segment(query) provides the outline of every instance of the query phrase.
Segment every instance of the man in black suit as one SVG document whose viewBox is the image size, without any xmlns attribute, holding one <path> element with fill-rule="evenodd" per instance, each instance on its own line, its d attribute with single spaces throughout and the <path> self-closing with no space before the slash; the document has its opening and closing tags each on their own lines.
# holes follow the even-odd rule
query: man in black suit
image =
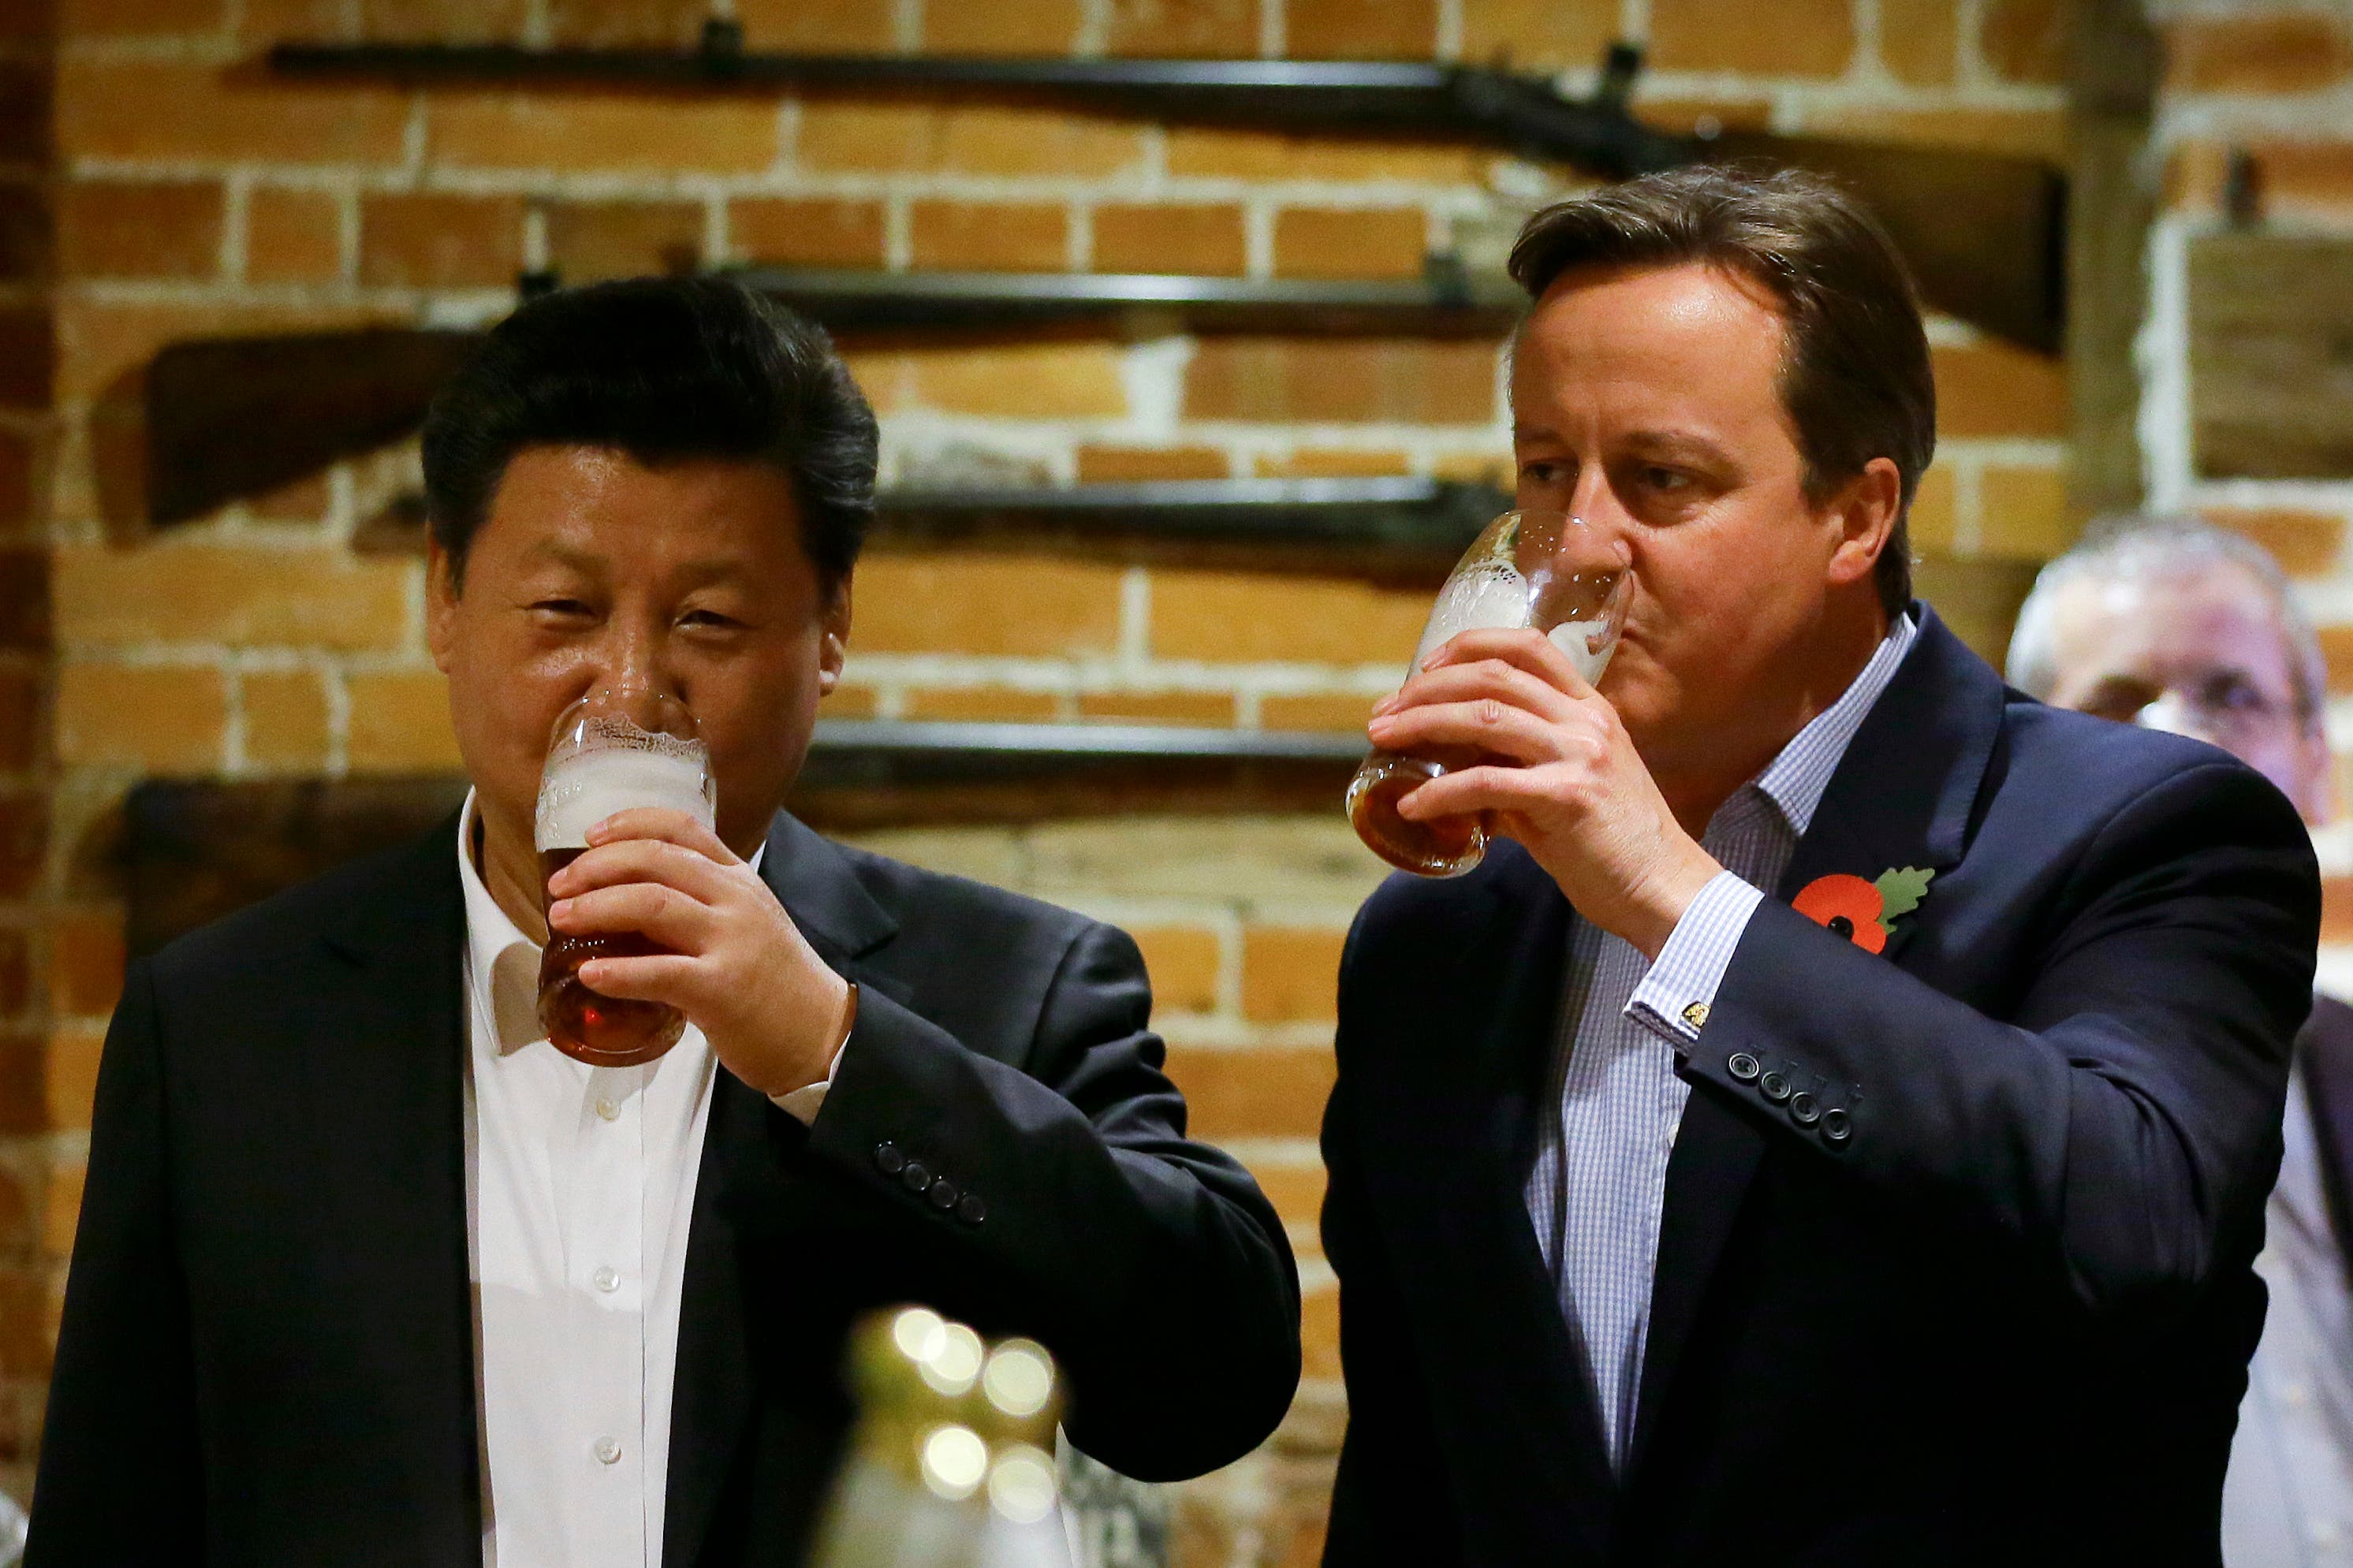
<svg viewBox="0 0 2353 1568">
<path fill-rule="evenodd" d="M 2311 847 L 2293 808 L 2257 773 L 2208 746 L 2052 710 L 2011 692 L 1911 594 L 1903 519 L 1934 446 L 1933 381 L 1921 319 L 1893 248 L 1849 197 L 1810 177 L 1686 170 L 1609 188 L 1531 218 L 1512 263 L 1534 302 L 1514 343 L 1512 385 L 1520 503 L 1569 510 L 1625 544 L 1635 585 L 1624 637 L 1598 694 L 1535 633 L 1466 632 L 1377 710 L 1377 742 L 1474 757 L 1403 800 L 1409 817 L 1482 812 L 1502 837 L 1477 871 L 1453 882 L 1393 878 L 1361 912 L 1344 961 L 1324 1239 L 1338 1277 L 1350 1410 L 1325 1561 L 1351 1564 L 2214 1563 L 2224 1455 L 2263 1300 L 2251 1268 L 2275 1164 L 2289 1043 L 2307 1010 L 2319 898 Z"/>
<path fill-rule="evenodd" d="M 2317 638 L 2275 560 L 2254 542 L 2192 517 L 2121 515 L 2096 522 L 2080 544 L 2043 568 L 2021 612 L 2007 659 L 2011 683 L 2045 702 L 2192 736 L 2226 749 L 2273 781 L 2316 826 L 2332 816 L 2331 760 L 2326 731 L 2327 668 Z M 2222 1531 L 2226 1561 L 2247 1565 L 2336 1561 L 2353 1548 L 2353 1008 L 2323 994 L 2295 1041 L 2279 1177 L 2267 1204 L 2264 1247 L 2255 1265 L 2270 1294 L 2263 1336 L 2254 1352 L 2223 1491 Z"/>
<path fill-rule="evenodd" d="M 428 624 L 473 792 L 462 815 L 420 842 L 275 898 L 132 966 L 107 1046 L 34 1508 L 33 1563 L 783 1564 L 799 1561 L 851 1415 L 838 1370 L 847 1325 L 866 1310 L 907 1300 L 1047 1343 L 1067 1373 L 1073 1443 L 1139 1478 L 1187 1477 L 1248 1452 L 1282 1416 L 1298 1373 L 1297 1280 L 1278 1218 L 1236 1163 L 1184 1137 L 1184 1103 L 1163 1074 L 1139 953 L 1124 934 L 1060 910 L 832 845 L 779 811 L 849 635 L 851 568 L 873 499 L 874 420 L 823 334 L 731 283 L 703 280 L 614 284 L 532 303 L 501 325 L 436 405 L 424 442 L 432 532 Z M 667 692 L 698 719 L 718 790 L 715 830 L 680 812 L 622 811 L 553 882 L 547 921 L 532 835 L 542 752 L 558 713 L 597 688 Z M 598 991 L 673 1004 L 691 1026 L 672 1051 L 643 1068 L 595 1068 L 554 1053 L 533 1016 L 537 953 L 549 922 L 565 932 L 643 931 L 671 955 L 596 960 L 580 973 Z"/>
</svg>

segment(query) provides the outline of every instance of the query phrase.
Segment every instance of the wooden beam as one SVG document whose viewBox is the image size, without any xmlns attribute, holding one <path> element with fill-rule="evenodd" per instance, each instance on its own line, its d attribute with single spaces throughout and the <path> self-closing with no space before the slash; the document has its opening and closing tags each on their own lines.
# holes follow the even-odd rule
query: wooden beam
<svg viewBox="0 0 2353 1568">
<path fill-rule="evenodd" d="M 2079 0 L 2073 8 L 2069 62 L 2070 209 L 2067 228 L 2066 345 L 2071 401 L 2069 492 L 2072 510 L 2081 516 L 2137 507 L 2143 498 L 2143 464 L 2137 428 L 2140 396 L 2133 347 L 2147 307 L 2147 246 L 2158 203 L 2147 151 L 2162 65 L 2158 42 L 2145 18 L 2141 0 Z"/>
</svg>

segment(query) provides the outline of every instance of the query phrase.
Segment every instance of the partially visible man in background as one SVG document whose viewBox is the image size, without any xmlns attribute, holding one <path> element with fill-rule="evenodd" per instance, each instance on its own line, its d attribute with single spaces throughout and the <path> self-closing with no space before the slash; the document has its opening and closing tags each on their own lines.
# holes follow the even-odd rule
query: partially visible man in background
<svg viewBox="0 0 2353 1568">
<path fill-rule="evenodd" d="M 2125 516 L 2094 526 L 2081 545 L 2044 568 L 2021 611 L 2007 664 L 2013 684 L 2052 704 L 2210 741 L 2265 773 L 2316 826 L 2333 814 L 2324 719 L 2325 671 L 2317 640 L 2271 555 L 2246 539 L 2196 520 Z M 2225 1560 L 2250 1568 L 2293 1563 L 2353 1563 L 2353 1300 L 2347 1270 L 2353 1234 L 2353 1006 L 2321 995 L 2296 1043 L 2279 1182 L 2268 1203 L 2265 1247 L 2256 1264 L 2271 1296 L 2224 1486 Z"/>
</svg>

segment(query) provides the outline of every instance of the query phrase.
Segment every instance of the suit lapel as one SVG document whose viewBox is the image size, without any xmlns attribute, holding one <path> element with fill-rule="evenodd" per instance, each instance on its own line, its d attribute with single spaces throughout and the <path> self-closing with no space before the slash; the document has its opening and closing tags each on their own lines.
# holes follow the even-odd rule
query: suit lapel
<svg viewBox="0 0 2353 1568">
<path fill-rule="evenodd" d="M 302 1053 L 314 1162 L 332 1225 L 364 1243 L 323 1250 L 319 1264 L 350 1277 L 332 1282 L 328 1298 L 375 1302 L 373 1336 L 384 1348 L 364 1405 L 393 1426 L 370 1436 L 386 1452 L 417 1457 L 394 1469 L 420 1482 L 406 1527 L 416 1531 L 417 1561 L 457 1562 L 479 1555 L 481 1530 L 473 1317 L 468 1243 L 464 1149 L 462 966 L 463 904 L 455 859 L 456 816 L 395 859 L 379 885 L 353 899 L 346 919 L 321 934 L 350 977 L 342 994 L 322 997 L 323 1046 Z"/>
<path fill-rule="evenodd" d="M 780 1205 L 771 1188 L 776 1163 L 767 1147 L 775 1109 L 757 1092 L 722 1068 L 716 1074 L 691 1215 L 681 1292 L 662 1562 L 673 1568 L 695 1563 L 744 1436 L 755 1379 L 745 1313 L 744 1252 L 747 1241 L 738 1215 Z M 761 875 L 822 958 L 847 977 L 905 1003 L 908 988 L 869 961 L 897 931 L 896 921 L 866 891 L 843 851 L 788 815 L 777 816 L 767 841 Z"/>
<path fill-rule="evenodd" d="M 1417 1260 L 1397 1280 L 1426 1326 L 1431 1397 L 1443 1407 L 1440 1429 L 1465 1436 L 1465 1447 L 1451 1456 L 1470 1511 L 1482 1492 L 1513 1498 L 1512 1510 L 1557 1509 L 1550 1528 L 1569 1558 L 1579 1544 L 1598 1557 L 1607 1536 L 1611 1478 L 1584 1356 L 1565 1324 L 1554 1282 L 1543 1261 L 1524 1197 L 1547 1075 L 1571 914 L 1553 882 L 1515 844 L 1498 842 L 1489 848 L 1490 866 L 1462 890 L 1484 896 L 1483 911 L 1466 911 L 1465 938 L 1440 985 L 1421 994 L 1401 1035 L 1441 1053 L 1425 1072 L 1383 1075 L 1382 1097 L 1366 1105 L 1365 1180 L 1379 1194 L 1375 1212 L 1391 1215 L 1395 1255 Z"/>
<path fill-rule="evenodd" d="M 1840 871 L 1873 879 L 1886 869 L 1906 866 L 1946 872 L 1962 858 L 1978 793 L 2000 733 L 2004 695 L 2000 679 L 1916 601 L 1920 627 L 1914 647 L 1853 737 L 1772 896 L 1786 903 L 1815 878 Z M 1657 1425 L 1705 1293 L 1765 1149 L 1765 1131 L 1709 1090 L 1700 1088 L 1691 1096 L 1670 1160 L 1631 1462 L 1638 1465 Z M 1920 917 L 1917 913 L 1898 923 L 1884 955 L 1898 963 Z M 1933 886 L 1922 911 L 1935 908 Z"/>
</svg>

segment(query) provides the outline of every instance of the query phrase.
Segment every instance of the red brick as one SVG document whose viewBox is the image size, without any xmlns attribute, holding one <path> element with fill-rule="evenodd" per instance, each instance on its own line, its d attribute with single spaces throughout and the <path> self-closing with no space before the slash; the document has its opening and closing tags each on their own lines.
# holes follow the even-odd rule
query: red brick
<svg viewBox="0 0 2353 1568">
<path fill-rule="evenodd" d="M 2263 142 L 2251 149 L 2258 166 L 2258 190 L 2266 209 L 2274 213 L 2302 213 L 2336 217 L 2353 208 L 2353 145 L 2326 142 Z"/>
<path fill-rule="evenodd" d="M 1253 472 L 1260 477 L 1297 479 L 1385 477 L 1400 476 L 1409 472 L 1408 456 L 1400 451 L 1301 447 L 1283 457 L 1261 457 L 1253 461 Z"/>
<path fill-rule="evenodd" d="M 396 163 L 404 157 L 408 108 L 406 94 L 385 89 L 291 85 L 255 71 L 138 58 L 84 58 L 69 56 L 58 67 L 57 124 L 60 149 L 76 157 L 303 163 Z"/>
<path fill-rule="evenodd" d="M 240 41 L 262 47 L 294 39 L 336 42 L 351 41 L 355 36 L 346 25 L 348 14 L 344 0 L 242 0 L 239 20 Z"/>
<path fill-rule="evenodd" d="M 1224 58 L 1257 56 L 1260 44 L 1260 0 L 1111 0 L 1109 49 L 1114 55 L 1135 56 Z"/>
<path fill-rule="evenodd" d="M 2353 691 L 2353 626 L 2324 626 L 2316 630 L 2327 669 L 2329 689 L 2333 692 Z M 2323 941 L 2353 939 L 2353 901 L 2344 905 L 2347 924 L 2345 937 L 2332 937 L 2324 930 Z M 2336 879 L 2330 884 L 2337 896 L 2353 896 L 2353 879 Z"/>
<path fill-rule="evenodd" d="M 1216 931 L 1196 926 L 1155 926 L 1135 928 L 1130 931 L 1144 956 L 1153 989 L 1155 1015 L 1164 1012 L 1210 1012 L 1216 1009 L 1222 945 Z"/>
<path fill-rule="evenodd" d="M 1403 669 L 1419 638 L 1430 605 L 1428 592 L 1382 589 L 1351 581 L 1183 570 L 1161 570 L 1152 574 L 1151 641 L 1158 657 L 1230 662 L 1279 661 L 1342 665 L 1377 664 Z"/>
<path fill-rule="evenodd" d="M 38 1267 L 0 1268 L 0 1373 L 14 1380 L 30 1382 L 47 1378 L 51 1368 L 54 1342 L 52 1321 L 55 1302 L 46 1269 Z M 16 1433 L 12 1423 L 6 1438 L 20 1458 L 29 1453 L 31 1433 Z"/>
<path fill-rule="evenodd" d="M 325 766 L 329 740 L 328 698 L 317 674 L 307 670 L 247 672 L 240 680 L 244 753 L 248 763 L 266 768 L 316 771 Z"/>
<path fill-rule="evenodd" d="M 368 285 L 437 289 L 511 284 L 522 268 L 524 208 L 521 196 L 410 193 L 366 195 L 361 202 L 360 278 Z"/>
<path fill-rule="evenodd" d="M 902 701 L 902 715 L 911 720 L 965 722 L 1049 722 L 1060 717 L 1060 700 L 1055 694 L 996 686 L 933 689 L 908 692 Z"/>
<path fill-rule="evenodd" d="M 66 663 L 59 670 L 57 702 L 57 747 L 59 759 L 67 763 L 105 767 L 136 767 L 169 774 L 211 773 L 220 767 L 227 715 L 226 689 L 219 672 L 209 668 Z"/>
<path fill-rule="evenodd" d="M 398 647 L 407 639 L 409 569 L 402 563 L 353 562 L 338 550 L 192 544 L 133 548 L 65 546 L 57 551 L 55 595 L 58 626 L 74 644 L 136 647 L 155 643 L 220 643 L 238 647 L 322 647 L 353 651 Z"/>
<path fill-rule="evenodd" d="M 1263 1022 L 1322 1021 L 1335 1016 L 1338 970 L 1345 932 L 1334 928 L 1251 926 L 1243 936 L 1242 1008 L 1246 1017 Z"/>
<path fill-rule="evenodd" d="M 2323 11 L 2279 9 L 2235 16 L 2214 14 L 2187 16 L 2165 25 L 2163 32 L 2168 61 L 2167 89 L 2177 92 L 2297 92 L 2322 89 L 2342 79 L 2353 67 L 2353 42 L 2342 19 Z"/>
<path fill-rule="evenodd" d="M 828 0 L 824 4 L 811 4 L 809 0 L 737 0 L 734 12 L 744 26 L 747 47 L 776 51 L 839 52 L 886 52 L 895 47 L 895 0 Z"/>
<path fill-rule="evenodd" d="M 33 518 L 35 503 L 36 442 L 31 433 L 0 428 L 0 541 L 20 532 Z"/>
<path fill-rule="evenodd" d="M 59 1259 L 69 1257 L 86 1179 L 86 1165 L 79 1162 L 60 1161 L 53 1164 L 44 1197 L 40 1241 L 44 1256 Z"/>
<path fill-rule="evenodd" d="M 860 381 L 872 395 L 881 384 L 899 405 L 1001 417 L 1060 418 L 1116 417 L 1128 411 L 1116 346 L 1103 342 L 1046 341 L 929 350 L 907 353 L 892 363 L 876 363 L 877 379 L 870 379 L 861 363 Z"/>
<path fill-rule="evenodd" d="M 1238 205 L 1155 205 L 1099 206 L 1092 214 L 1092 268 L 1099 272 L 1166 273 L 1237 277 L 1246 270 L 1247 258 L 1243 211 Z"/>
<path fill-rule="evenodd" d="M 2061 0 L 1987 0 L 1980 41 L 1981 55 L 1996 72 L 2010 80 L 2055 85 L 2065 82 L 2069 25 L 2067 5 Z"/>
<path fill-rule="evenodd" d="M 258 187 L 248 194 L 246 216 L 246 278 L 252 282 L 306 282 L 332 280 L 341 274 L 341 204 L 334 195 L 318 192 Z"/>
<path fill-rule="evenodd" d="M 547 256 L 566 285 L 579 285 L 615 279 L 658 274 L 673 275 L 694 271 L 702 259 L 705 229 L 704 211 L 699 204 L 685 202 L 584 201 L 550 204 L 546 215 Z"/>
<path fill-rule="evenodd" d="M 1978 554 L 1995 559 L 2042 562 L 2058 555 L 2074 542 L 2079 524 L 2068 503 L 2064 471 L 2055 468 L 1989 466 L 1979 475 L 1980 515 Z"/>
<path fill-rule="evenodd" d="M 1774 107 L 1769 100 L 1757 98 L 1700 97 L 1678 95 L 1670 97 L 1639 96 L 1631 108 L 1635 117 L 1645 123 L 1678 135 L 1696 134 L 1704 128 L 1714 131 L 1769 129 Z"/>
<path fill-rule="evenodd" d="M 2269 552 L 2290 575 L 2299 577 L 2324 577 L 2334 570 L 2344 542 L 2348 523 L 2344 515 L 2286 508 L 2209 508 L 2204 510 L 2208 521 L 2245 536 Z"/>
<path fill-rule="evenodd" d="M 911 205 L 911 256 L 916 268 L 944 270 L 1060 271 L 1068 266 L 1068 214 L 1062 205 L 1045 204 L 969 203 L 924 199 Z"/>
<path fill-rule="evenodd" d="M 1936 348 L 1932 352 L 1937 396 L 1937 430 L 1941 437 L 2064 437 L 2070 424 L 2064 364 L 2060 359 L 1986 339 L 1971 345 Z"/>
<path fill-rule="evenodd" d="M 1752 76 L 1833 77 L 1844 73 L 1853 55 L 1855 37 L 1850 0 L 1784 0 L 1768 6 L 1744 0 L 1651 0 L 1651 63 L 1655 69 L 1736 73 Z"/>
<path fill-rule="evenodd" d="M 1191 1047 L 1179 1046 L 1170 1048 L 1167 1071 L 1187 1098 L 1191 1131 L 1214 1142 L 1253 1137 L 1314 1137 L 1335 1075 L 1330 1050 L 1324 1047 Z"/>
<path fill-rule="evenodd" d="M 1430 58 L 1436 49 L 1437 0 L 1287 0 L 1285 53 L 1294 58 Z"/>
<path fill-rule="evenodd" d="M 681 47 L 691 46 L 699 37 L 703 21 L 711 13 L 703 0 L 548 0 L 550 33 L 556 43 L 590 47 L 636 46 Z"/>
<path fill-rule="evenodd" d="M 1141 447 L 1082 445 L 1076 453 L 1077 477 L 1081 482 L 1133 482 L 1183 479 L 1223 479 L 1230 477 L 1230 468 L 1223 453 L 1212 447 Z"/>
<path fill-rule="evenodd" d="M 1262 697 L 1260 705 L 1260 727 L 1271 731 L 1323 731 L 1362 733 L 1369 723 L 1374 697 L 1352 694 L 1297 694 Z"/>
<path fill-rule="evenodd" d="M 1939 86 L 1952 81 L 1956 71 L 1957 46 L 1956 7 L 1952 0 L 1881 0 L 1880 55 L 1893 75 L 1908 86 Z"/>
<path fill-rule="evenodd" d="M 1229 693 L 1194 691 L 1134 692 L 1104 691 L 1082 694 L 1078 700 L 1079 716 L 1083 720 L 1159 725 L 1231 727 L 1235 721 L 1235 700 Z"/>
<path fill-rule="evenodd" d="M 1592 67 L 1620 33 L 1620 9 L 1616 0 L 1462 0 L 1462 58 L 1482 64 L 1501 59 L 1521 71 Z"/>
<path fill-rule="evenodd" d="M 103 1025 L 81 1026 L 68 1024 L 54 1026 L 48 1037 L 42 1068 L 43 1104 L 46 1126 L 58 1130 L 77 1130 L 90 1127 L 104 1032 Z M 0 1321 L 5 1321 L 5 1312 L 0 1310 Z"/>
<path fill-rule="evenodd" d="M 1856 140 L 1983 152 L 2061 162 L 2066 154 L 2066 116 L 2061 110 L 1898 109 L 1858 107 L 1819 110 L 1806 116 L 1805 131 Z"/>
<path fill-rule="evenodd" d="M 1075 44 L 1082 19 L 1081 0 L 988 0 L 988 4 L 928 4 L 923 9 L 923 48 L 931 52 L 962 55 L 981 54 L 1051 55 L 1068 53 Z"/>
<path fill-rule="evenodd" d="M 1274 266 L 1276 273 L 1288 276 L 1345 278 L 1410 278 L 1421 274 L 1426 246 L 1426 218 L 1419 208 L 1325 210 L 1288 207 L 1275 216 Z"/>
<path fill-rule="evenodd" d="M 436 670 L 423 669 L 347 675 L 349 717 L 346 750 L 350 767 L 358 772 L 455 771 L 463 764 L 450 723 L 446 680 Z"/>
<path fill-rule="evenodd" d="M 1477 184 L 1484 163 L 1484 155 L 1465 147 L 1364 138 L 1293 136 L 1267 132 L 1202 128 L 1171 128 L 1166 134 L 1166 168 L 1173 176 L 1277 181 L 1285 180 L 1409 182 L 1433 184 Z"/>
<path fill-rule="evenodd" d="M 1915 551 L 1949 554 L 1956 549 L 1957 538 L 1957 495 L 1953 472 L 1947 465 L 1936 464 L 1923 475 L 1907 517 L 1908 539 Z"/>
<path fill-rule="evenodd" d="M 361 0 L 362 35 L 366 40 L 400 43 L 426 40 L 447 44 L 521 41 L 528 12 L 523 0 Z"/>
<path fill-rule="evenodd" d="M 944 108 L 911 102 L 818 100 L 803 105 L 795 144 L 796 158 L 802 168 L 821 173 L 934 173 L 1017 176 L 1107 176 L 1137 171 L 1145 155 L 1143 132 L 1131 124 L 1023 107 L 980 105 Z"/>
<path fill-rule="evenodd" d="M 1189 417 L 1279 423 L 1358 423 L 1489 424 L 1495 416 L 1495 346 L 1483 341 L 1293 340 L 1232 337 L 1203 340 L 1191 362 L 1186 387 L 1186 411 Z"/>
<path fill-rule="evenodd" d="M 2326 878 L 2323 882 L 2323 910 L 2319 941 L 2325 944 L 2336 944 L 2353 941 L 2353 878 L 2340 876 Z M 2331 659 L 2331 690 L 2345 690 L 2348 685 L 2338 679 L 2339 664 Z M 2328 628 L 2341 634 L 2349 628 Z M 2345 640 L 2341 637 L 2334 640 L 2340 644 Z"/>
<path fill-rule="evenodd" d="M 881 266 L 885 254 L 884 213 L 879 202 L 851 200 L 741 198 L 731 202 L 728 210 L 730 248 L 736 257 L 746 261 L 824 266 Z"/>
<path fill-rule="evenodd" d="M 41 710 L 42 680 L 37 666 L 0 667 L 0 772 L 21 772 L 31 768 L 38 761 L 43 736 Z"/>
<path fill-rule="evenodd" d="M 435 99 L 429 106 L 429 154 L 436 163 L 554 172 L 757 173 L 774 165 L 779 150 L 777 105 L 768 99 L 691 98 L 670 95 L 626 96 L 579 94 Z"/>
<path fill-rule="evenodd" d="M 59 917 L 52 924 L 48 978 L 51 1009 L 61 1016 L 102 1016 L 112 1012 L 121 989 L 125 960 L 122 925 L 119 916 L 80 912 Z"/>
<path fill-rule="evenodd" d="M 227 305 L 112 303 L 70 295 L 59 300 L 54 317 L 60 354 L 56 369 L 56 395 L 60 398 L 86 398 L 101 403 L 119 398 L 163 345 L 190 337 L 333 330 L 385 321 L 383 313 L 364 309 Z M 11 346 L 0 341 L 0 378 L 5 378 Z M 44 406 L 50 397 L 46 372 L 40 383 Z"/>
<path fill-rule="evenodd" d="M 1327 1184 L 1327 1173 L 1322 1165 L 1276 1165 L 1252 1163 L 1250 1172 L 1286 1225 L 1314 1228 L 1317 1224 Z"/>
<path fill-rule="evenodd" d="M 36 283 L 47 280 L 53 271 L 57 247 L 55 214 L 47 194 L 33 183 L 0 177 L 0 283 Z"/>
<path fill-rule="evenodd" d="M 1340 1293 L 1336 1284 L 1305 1292 L 1302 1299 L 1303 1378 L 1335 1380 L 1344 1375 L 1340 1352 Z M 1320 1561 L 1321 1552 L 1299 1557 L 1303 1564 Z"/>
<path fill-rule="evenodd" d="M 57 21 L 65 34 L 77 37 L 113 37 L 144 35 L 180 35 L 217 31 L 227 20 L 225 0 L 59 0 Z"/>
<path fill-rule="evenodd" d="M 852 647 L 863 652 L 954 652 L 1024 657 L 1050 657 L 1112 652 L 1119 640 L 1123 571 L 1112 566 L 1051 559 L 929 551 L 920 555 L 877 554 L 861 561 L 856 581 Z"/>
<path fill-rule="evenodd" d="M 47 856 L 48 819 L 47 797 L 39 789 L 0 786 L 0 896 L 22 896 L 37 882 Z"/>
</svg>

